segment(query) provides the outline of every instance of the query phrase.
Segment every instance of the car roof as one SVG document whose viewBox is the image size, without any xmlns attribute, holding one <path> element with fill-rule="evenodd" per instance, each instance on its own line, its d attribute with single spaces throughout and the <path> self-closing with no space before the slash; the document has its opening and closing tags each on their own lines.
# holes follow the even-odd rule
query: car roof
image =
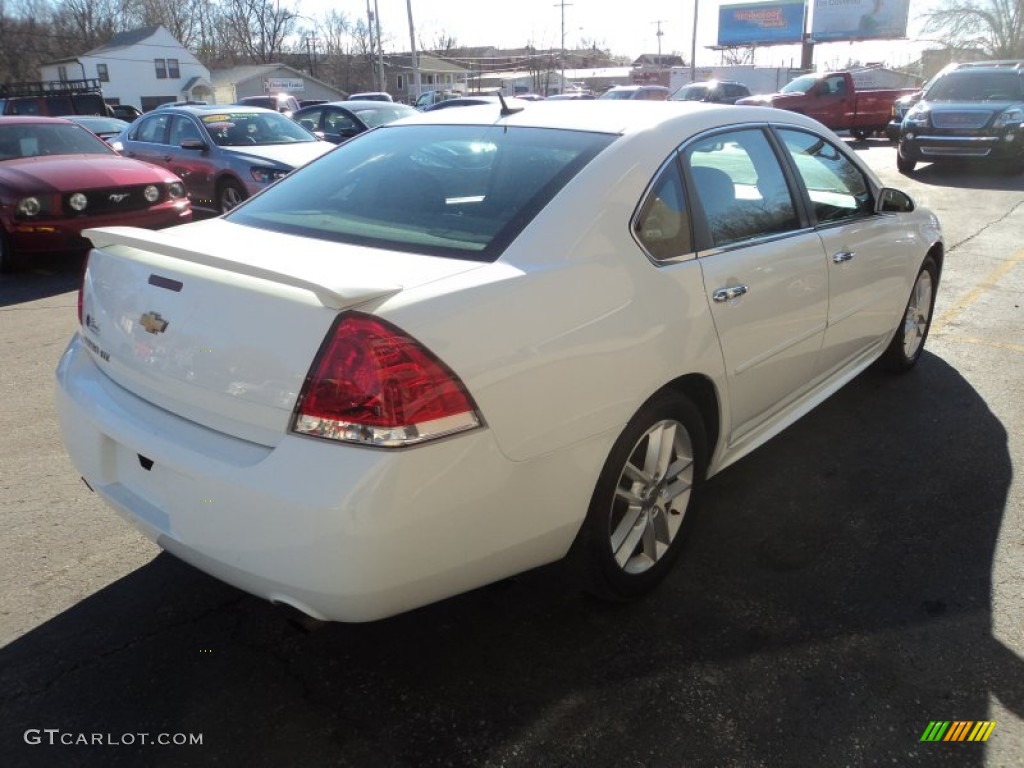
<svg viewBox="0 0 1024 768">
<path fill-rule="evenodd" d="M 200 116 L 205 114 L 230 113 L 236 114 L 243 113 L 262 113 L 281 114 L 275 110 L 249 105 L 230 104 L 228 105 L 185 105 L 165 108 L 160 111 L 186 113 Z"/>
<path fill-rule="evenodd" d="M 700 102 L 656 101 L 626 101 L 594 99 L 576 103 L 570 100 L 547 100 L 535 102 L 516 101 L 522 109 L 504 117 L 500 116 L 500 105 L 496 103 L 427 111 L 388 125 L 411 124 L 462 124 L 466 125 L 499 124 L 513 126 L 549 128 L 615 134 L 626 134 L 651 130 L 670 122 L 691 123 L 682 131 L 695 133 L 721 126 L 741 124 L 745 122 L 770 122 L 804 126 L 821 131 L 820 123 L 797 113 L 767 107 L 725 105 Z"/>
<path fill-rule="evenodd" d="M 1015 66 L 1003 66 L 987 64 L 984 66 L 978 66 L 974 65 L 968 66 L 962 66 L 942 72 L 943 75 L 995 72 L 1024 75 L 1024 68 Z"/>
<path fill-rule="evenodd" d="M 319 104 L 303 107 L 298 111 L 303 111 L 327 107 L 336 107 L 343 108 L 347 110 L 364 109 L 378 109 L 390 107 L 400 107 L 409 106 L 394 102 L 388 102 L 381 100 L 341 100 L 326 102 Z"/>
<path fill-rule="evenodd" d="M 993 60 L 956 63 L 949 65 L 949 71 L 953 71 L 961 69 L 995 68 L 1004 69 L 1024 69 L 1024 60 L 1014 59 L 1006 59 L 1002 60 Z"/>
<path fill-rule="evenodd" d="M 697 81 L 686 84 L 680 87 L 683 88 L 690 86 L 700 86 L 705 87 L 724 84 L 729 85 L 740 85 L 746 87 L 745 84 L 738 81 L 714 79 L 709 79 L 711 80 Z"/>
</svg>

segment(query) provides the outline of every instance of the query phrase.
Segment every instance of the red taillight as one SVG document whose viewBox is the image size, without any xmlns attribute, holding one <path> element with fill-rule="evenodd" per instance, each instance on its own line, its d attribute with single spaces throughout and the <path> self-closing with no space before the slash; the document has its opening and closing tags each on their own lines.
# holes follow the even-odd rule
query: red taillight
<svg viewBox="0 0 1024 768">
<path fill-rule="evenodd" d="M 88 252 L 83 260 L 79 288 L 77 298 L 77 313 L 78 319 L 80 326 L 83 322 L 83 310 L 85 283 L 85 279 L 89 260 Z"/>
<path fill-rule="evenodd" d="M 346 313 L 336 320 L 313 364 L 298 401 L 293 426 L 294 431 L 325 438 L 378 446 L 395 447 L 410 445 L 479 426 L 480 421 L 473 403 L 458 377 L 419 342 L 383 320 L 358 313 Z"/>
</svg>

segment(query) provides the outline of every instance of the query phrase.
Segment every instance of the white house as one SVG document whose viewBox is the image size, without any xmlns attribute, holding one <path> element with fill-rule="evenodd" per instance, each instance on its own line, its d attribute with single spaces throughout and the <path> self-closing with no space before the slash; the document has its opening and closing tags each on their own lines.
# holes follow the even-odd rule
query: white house
<svg viewBox="0 0 1024 768">
<path fill-rule="evenodd" d="M 40 67 L 41 80 L 63 80 L 96 79 L 100 81 L 106 101 L 113 104 L 130 104 L 147 111 L 162 103 L 186 100 L 214 101 L 209 71 L 162 26 L 158 26 L 117 33 L 106 44 L 80 55 L 51 62 Z"/>
</svg>

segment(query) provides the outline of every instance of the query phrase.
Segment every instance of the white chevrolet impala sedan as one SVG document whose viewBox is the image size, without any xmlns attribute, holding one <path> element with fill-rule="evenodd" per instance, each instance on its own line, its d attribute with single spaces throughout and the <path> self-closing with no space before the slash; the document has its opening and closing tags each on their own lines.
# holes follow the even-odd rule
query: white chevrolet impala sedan
<svg viewBox="0 0 1024 768">
<path fill-rule="evenodd" d="M 595 101 L 479 106 L 424 114 L 368 132 L 292 174 L 219 219 L 153 232 L 129 228 L 96 229 L 80 296 L 80 325 L 57 369 L 59 418 L 67 450 L 89 486 L 166 551 L 235 586 L 322 619 L 362 622 L 388 616 L 563 558 L 588 590 L 611 599 L 637 598 L 665 577 L 687 532 L 687 515 L 700 484 L 775 435 L 876 361 L 897 372 L 912 368 L 923 352 L 945 253 L 937 217 L 879 181 L 836 136 L 803 115 L 755 107 Z"/>
</svg>

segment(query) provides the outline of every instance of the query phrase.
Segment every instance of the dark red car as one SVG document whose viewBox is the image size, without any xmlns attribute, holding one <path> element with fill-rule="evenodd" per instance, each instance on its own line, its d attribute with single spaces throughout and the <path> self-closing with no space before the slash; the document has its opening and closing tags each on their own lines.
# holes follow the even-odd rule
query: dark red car
<svg viewBox="0 0 1024 768">
<path fill-rule="evenodd" d="M 162 168 L 121 156 L 87 129 L 63 119 L 39 117 L 0 117 L 0 271 L 8 271 L 34 254 L 45 252 L 83 252 L 90 244 L 80 233 L 85 228 L 120 225 L 157 228 L 191 221 L 192 213 L 181 178 Z"/>
</svg>

